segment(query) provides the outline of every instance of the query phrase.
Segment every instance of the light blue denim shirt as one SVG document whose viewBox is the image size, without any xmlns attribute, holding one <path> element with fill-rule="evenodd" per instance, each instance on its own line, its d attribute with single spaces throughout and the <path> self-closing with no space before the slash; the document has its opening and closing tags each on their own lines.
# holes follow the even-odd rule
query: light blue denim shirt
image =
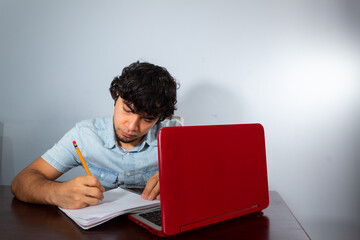
<svg viewBox="0 0 360 240">
<path fill-rule="evenodd" d="M 178 120 L 174 119 L 169 120 L 167 119 L 155 125 L 147 134 L 142 142 L 130 150 L 126 150 L 118 146 L 115 139 L 112 116 L 105 118 L 96 118 L 83 121 L 79 123 L 62 137 L 54 146 L 41 156 L 47 162 L 59 171 L 63 173 L 77 166 L 83 166 L 72 143 L 75 140 L 87 164 L 92 175 L 96 176 L 104 187 L 107 189 L 118 187 L 137 188 L 144 188 L 149 178 L 158 171 L 158 159 L 157 134 L 161 128 L 169 126 L 182 126 Z"/>
</svg>

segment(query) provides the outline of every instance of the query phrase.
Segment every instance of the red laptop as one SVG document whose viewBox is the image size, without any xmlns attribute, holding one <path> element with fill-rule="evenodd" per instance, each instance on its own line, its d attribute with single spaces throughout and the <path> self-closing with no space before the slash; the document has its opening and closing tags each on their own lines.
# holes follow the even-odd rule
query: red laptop
<svg viewBox="0 0 360 240">
<path fill-rule="evenodd" d="M 269 205 L 266 159 L 264 130 L 261 124 L 235 124 L 232 125 L 190 126 L 180 127 L 168 127 L 161 129 L 158 135 L 158 149 L 161 204 L 159 208 L 146 212 L 129 215 L 130 219 L 155 234 L 161 236 L 169 236 L 237 217 L 265 209 Z"/>
</svg>

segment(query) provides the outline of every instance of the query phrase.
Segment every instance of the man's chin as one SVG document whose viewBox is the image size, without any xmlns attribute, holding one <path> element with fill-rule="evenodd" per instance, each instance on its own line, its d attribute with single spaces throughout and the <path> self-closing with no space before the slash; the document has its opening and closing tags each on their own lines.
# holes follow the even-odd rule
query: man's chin
<svg viewBox="0 0 360 240">
<path fill-rule="evenodd" d="M 134 142 L 138 139 L 130 139 L 122 138 L 118 138 L 118 140 L 122 143 L 127 143 L 125 144 Z"/>
</svg>

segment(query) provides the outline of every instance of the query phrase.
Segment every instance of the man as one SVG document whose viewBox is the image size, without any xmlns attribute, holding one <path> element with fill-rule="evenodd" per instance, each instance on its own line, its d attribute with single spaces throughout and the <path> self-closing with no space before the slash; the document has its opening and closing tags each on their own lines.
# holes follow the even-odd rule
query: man
<svg viewBox="0 0 360 240">
<path fill-rule="evenodd" d="M 113 118 L 96 118 L 78 123 L 56 144 L 44 154 L 19 173 L 12 182 L 12 190 L 15 196 L 21 200 L 27 202 L 56 205 L 63 208 L 74 209 L 96 204 L 103 199 L 103 192 L 107 189 L 118 187 L 141 188 L 145 187 L 141 197 L 148 200 L 159 199 L 160 189 L 158 171 L 157 144 L 157 134 L 162 127 L 169 126 L 181 126 L 180 122 L 174 119 L 169 119 L 175 111 L 177 83 L 165 68 L 144 62 L 136 62 L 123 69 L 121 76 L 115 77 L 112 82 L 110 88 L 111 95 L 115 101 Z M 66 182 L 56 182 L 55 180 L 65 172 L 74 167 L 82 164 L 72 144 L 72 141 L 76 141 L 88 166 L 92 176 L 80 176 Z"/>
</svg>

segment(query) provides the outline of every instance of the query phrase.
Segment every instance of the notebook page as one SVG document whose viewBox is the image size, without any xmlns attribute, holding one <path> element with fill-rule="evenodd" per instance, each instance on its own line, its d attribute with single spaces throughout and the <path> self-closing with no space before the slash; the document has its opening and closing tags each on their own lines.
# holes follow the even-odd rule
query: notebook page
<svg viewBox="0 0 360 240">
<path fill-rule="evenodd" d="M 132 211 L 155 206 L 159 205 L 160 201 L 156 200 L 152 201 L 142 200 L 139 195 L 121 188 L 117 188 L 104 192 L 104 198 L 98 205 L 90 206 L 80 209 L 66 209 L 60 208 L 62 211 L 75 221 L 84 222 L 83 220 L 91 222 L 96 222 L 104 218 L 107 218 L 112 216 L 116 216 L 127 213 Z"/>
</svg>

